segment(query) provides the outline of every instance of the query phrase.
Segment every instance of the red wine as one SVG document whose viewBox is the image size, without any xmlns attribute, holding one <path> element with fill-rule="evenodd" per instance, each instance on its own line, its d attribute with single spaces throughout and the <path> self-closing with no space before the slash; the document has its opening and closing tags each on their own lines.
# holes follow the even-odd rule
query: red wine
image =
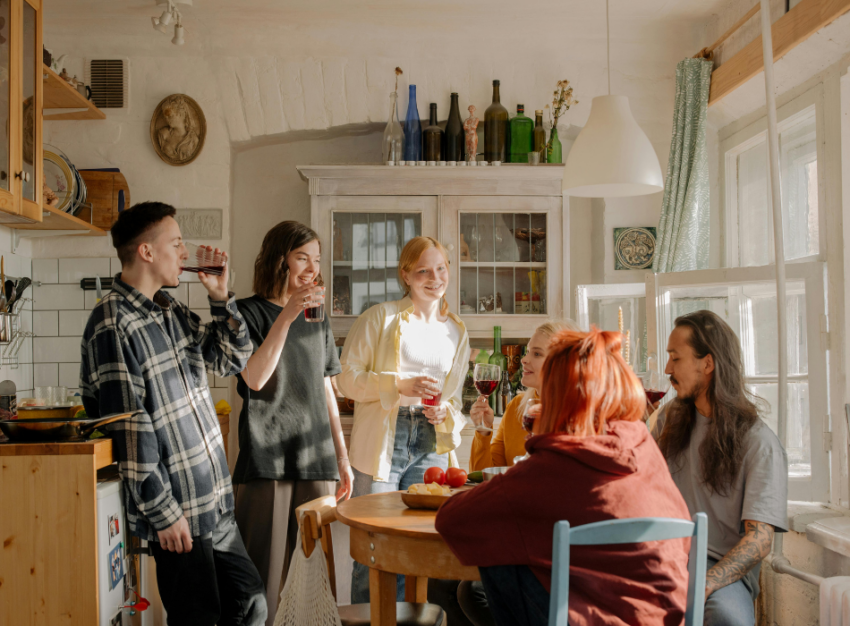
<svg viewBox="0 0 850 626">
<path fill-rule="evenodd" d="M 324 321 L 324 304 L 311 308 L 304 309 L 305 320 L 309 322 L 320 322 Z"/>
<path fill-rule="evenodd" d="M 534 423 L 537 416 L 533 415 L 525 414 L 522 418 L 522 426 L 527 432 L 532 433 Z"/>
<path fill-rule="evenodd" d="M 646 397 L 650 403 L 654 405 L 655 403 L 659 401 L 666 395 L 666 391 L 650 390 L 645 390 Z"/>
<path fill-rule="evenodd" d="M 482 396 L 490 396 L 496 388 L 499 382 L 495 380 L 479 380 L 474 383 L 476 388 Z"/>
<path fill-rule="evenodd" d="M 219 266 L 209 266 L 205 267 L 197 266 L 193 266 L 183 267 L 182 271 L 186 272 L 197 273 L 202 272 L 206 274 L 219 276 L 223 274 L 225 268 L 224 264 Z"/>
<path fill-rule="evenodd" d="M 423 397 L 422 400 L 422 404 L 426 406 L 430 406 L 435 407 L 440 405 L 442 394 L 443 393 L 439 392 L 430 399 Z"/>
</svg>

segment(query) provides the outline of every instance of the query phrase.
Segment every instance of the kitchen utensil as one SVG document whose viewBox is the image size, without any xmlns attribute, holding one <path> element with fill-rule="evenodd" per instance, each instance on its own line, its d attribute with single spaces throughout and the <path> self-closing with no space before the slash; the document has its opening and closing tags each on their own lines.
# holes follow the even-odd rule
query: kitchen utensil
<svg viewBox="0 0 850 626">
<path fill-rule="evenodd" d="M 408 508 L 415 509 L 426 509 L 435 510 L 439 508 L 441 504 L 458 492 L 471 488 L 471 486 L 464 486 L 457 489 L 451 489 L 450 495 L 433 495 L 415 494 L 404 491 L 400 492 L 402 501 Z"/>
<path fill-rule="evenodd" d="M 24 292 L 32 283 L 31 279 L 27 277 L 22 277 L 24 278 L 19 279 L 16 285 L 16 300 L 20 300 L 22 297 Z"/>
<path fill-rule="evenodd" d="M 497 475 L 506 473 L 511 467 L 492 467 L 490 468 L 486 468 L 482 470 L 483 477 L 484 481 L 488 481 L 493 479 Z"/>
<path fill-rule="evenodd" d="M 96 278 L 95 286 L 96 294 L 96 303 L 100 303 L 102 299 L 102 290 L 101 283 L 99 275 Z"/>
<path fill-rule="evenodd" d="M 83 405 L 65 406 L 51 406 L 46 404 L 43 406 L 20 406 L 17 411 L 18 419 L 73 419 L 78 411 L 84 409 Z"/>
<path fill-rule="evenodd" d="M 8 310 L 11 312 L 11 306 L 15 299 L 16 295 L 15 283 L 11 280 L 6 280 L 4 284 L 4 293 L 5 293 Z"/>
<path fill-rule="evenodd" d="M 115 169 L 107 170 L 81 170 L 79 174 L 87 189 L 86 196 L 87 205 L 82 207 L 75 215 L 84 221 L 105 230 L 109 230 L 121 211 L 131 205 L 129 187 L 123 174 Z"/>
<path fill-rule="evenodd" d="M 131 418 L 141 412 L 116 414 L 100 418 L 62 419 L 34 419 L 0 420 L 0 429 L 13 443 L 38 442 L 55 442 L 78 441 L 83 440 L 95 430 L 102 426 L 125 419 Z"/>
</svg>

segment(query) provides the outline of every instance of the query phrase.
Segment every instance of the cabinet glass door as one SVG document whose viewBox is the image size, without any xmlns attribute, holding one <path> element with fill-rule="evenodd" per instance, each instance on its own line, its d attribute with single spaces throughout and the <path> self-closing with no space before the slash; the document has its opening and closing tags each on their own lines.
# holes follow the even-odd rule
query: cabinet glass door
<svg viewBox="0 0 850 626">
<path fill-rule="evenodd" d="M 398 276 L 397 268 L 401 252 L 405 244 L 413 238 L 422 234 L 422 216 L 418 213 L 356 213 L 336 210 L 332 215 L 333 222 L 332 275 L 332 316 L 358 316 L 373 305 L 403 298 L 403 292 Z"/>
<path fill-rule="evenodd" d="M 22 109 L 23 119 L 21 127 L 22 145 L 22 198 L 33 203 L 40 202 L 39 166 L 41 157 L 39 125 L 41 104 L 39 95 L 42 75 L 41 49 L 38 24 L 38 12 L 29 2 L 23 1 L 23 38 Z"/>
<path fill-rule="evenodd" d="M 460 246 L 460 314 L 465 315 L 492 314 L 527 315 L 548 315 L 546 281 L 547 259 L 547 213 L 467 213 L 463 212 L 459 214 Z"/>
</svg>

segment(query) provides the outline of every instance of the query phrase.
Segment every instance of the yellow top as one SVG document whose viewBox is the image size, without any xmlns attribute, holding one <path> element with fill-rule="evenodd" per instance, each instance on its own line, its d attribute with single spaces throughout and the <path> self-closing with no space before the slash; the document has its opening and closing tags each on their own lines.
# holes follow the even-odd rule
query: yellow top
<svg viewBox="0 0 850 626">
<path fill-rule="evenodd" d="M 352 467 L 373 477 L 376 481 L 385 482 L 389 479 L 394 445 L 395 425 L 400 403 L 400 395 L 396 385 L 399 369 L 399 343 L 402 330 L 413 311 L 412 301 L 407 297 L 402 300 L 375 305 L 359 316 L 348 333 L 341 356 L 341 372 L 337 377 L 337 385 L 345 396 L 355 401 L 354 416 L 349 455 Z M 462 413 L 462 389 L 467 370 L 470 351 L 468 334 L 462 320 L 450 312 L 450 319 L 460 327 L 461 339 L 454 356 L 451 368 L 443 387 L 442 403 L 447 409 L 447 419 L 436 427 L 436 454 L 446 454 L 456 449 L 461 444 L 461 431 L 467 421 Z"/>
<path fill-rule="evenodd" d="M 516 456 L 521 456 L 526 454 L 525 444 L 527 433 L 522 426 L 521 406 L 524 394 L 520 394 L 509 403 L 506 409 L 496 433 L 491 442 L 490 435 L 475 431 L 470 460 L 470 472 L 477 471 L 490 467 L 509 467 L 514 465 L 513 460 Z"/>
</svg>

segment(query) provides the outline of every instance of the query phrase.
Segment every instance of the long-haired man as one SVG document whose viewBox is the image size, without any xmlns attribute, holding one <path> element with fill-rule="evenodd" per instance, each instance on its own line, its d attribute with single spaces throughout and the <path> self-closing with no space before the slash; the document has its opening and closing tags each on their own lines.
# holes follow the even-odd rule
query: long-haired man
<svg viewBox="0 0 850 626">
<path fill-rule="evenodd" d="M 759 400 L 746 389 L 740 343 L 731 328 L 717 314 L 704 310 L 679 317 L 668 341 L 668 362 L 665 370 L 678 396 L 662 409 L 653 430 L 671 473 L 691 512 L 706 512 L 709 522 L 708 561 L 705 615 L 705 625 L 754 625 L 754 600 L 759 593 L 758 576 L 761 562 L 769 553 L 774 533 L 787 531 L 787 460 L 785 452 L 777 437 L 759 417 Z"/>
</svg>

